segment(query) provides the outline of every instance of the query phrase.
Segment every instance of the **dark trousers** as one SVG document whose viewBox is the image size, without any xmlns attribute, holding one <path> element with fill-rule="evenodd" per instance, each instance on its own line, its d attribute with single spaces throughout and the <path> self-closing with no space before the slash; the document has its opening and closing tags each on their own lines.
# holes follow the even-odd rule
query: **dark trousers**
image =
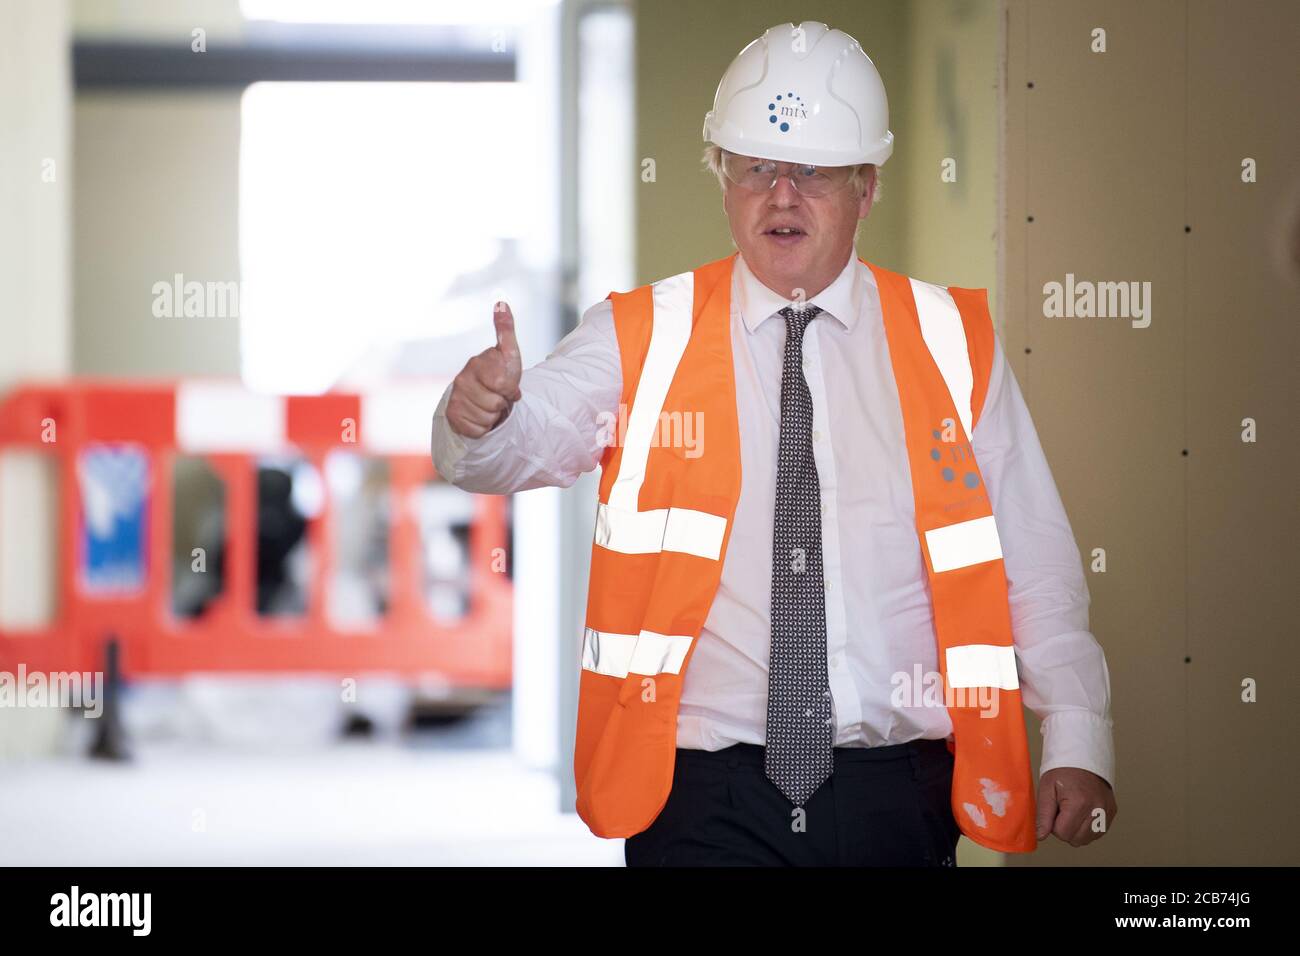
<svg viewBox="0 0 1300 956">
<path fill-rule="evenodd" d="M 869 748 L 835 747 L 833 772 L 799 813 L 763 772 L 763 747 L 741 743 L 715 752 L 677 748 L 672 790 L 660 814 L 646 830 L 625 840 L 625 859 L 628 866 L 754 865 L 759 866 L 955 866 L 959 830 L 950 808 L 953 760 L 943 740 L 922 739 L 898 745 Z"/>
</svg>

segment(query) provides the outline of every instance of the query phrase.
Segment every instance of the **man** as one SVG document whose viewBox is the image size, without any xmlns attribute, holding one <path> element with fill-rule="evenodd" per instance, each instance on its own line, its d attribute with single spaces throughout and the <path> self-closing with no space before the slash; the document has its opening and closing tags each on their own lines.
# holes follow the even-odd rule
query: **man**
<svg viewBox="0 0 1300 956">
<path fill-rule="evenodd" d="M 724 76 L 705 124 L 706 158 L 723 187 L 723 202 L 738 254 L 598 303 L 545 361 L 524 372 L 508 306 L 497 304 L 497 345 L 472 358 L 442 397 L 434 419 L 433 458 L 441 475 L 464 489 L 492 494 L 570 483 L 599 463 L 602 468 L 582 664 L 575 766 L 579 813 L 597 835 L 624 838 L 628 864 L 953 865 L 960 832 L 997 851 L 1026 852 L 1050 833 L 1077 847 L 1098 838 L 1115 817 L 1109 686 L 1104 658 L 1087 625 L 1088 595 L 1078 551 L 1022 396 L 993 332 L 984 290 L 942 289 L 858 260 L 853 242 L 892 147 L 883 83 L 856 40 L 821 23 L 775 26 L 743 50 Z M 1043 718 L 1044 754 L 1035 802 L 1021 703 Z"/>
</svg>

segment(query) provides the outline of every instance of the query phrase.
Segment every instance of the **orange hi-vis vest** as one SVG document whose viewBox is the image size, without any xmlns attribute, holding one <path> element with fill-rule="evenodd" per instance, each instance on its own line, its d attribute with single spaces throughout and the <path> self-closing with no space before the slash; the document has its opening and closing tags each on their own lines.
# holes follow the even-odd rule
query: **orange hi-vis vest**
<svg viewBox="0 0 1300 956">
<path fill-rule="evenodd" d="M 682 682 L 718 587 L 742 480 L 730 318 L 733 255 L 625 293 L 610 293 L 624 379 L 618 434 L 604 451 L 591 564 L 574 761 L 578 814 L 598 837 L 627 837 L 647 829 L 665 805 L 672 785 Z M 1015 660 L 1004 564 L 992 507 L 968 441 L 987 394 L 995 341 L 985 290 L 935 287 L 862 261 L 875 275 L 905 427 L 919 542 L 927 567 L 944 698 L 954 728 L 947 747 L 955 755 L 951 807 L 962 833 L 983 846 L 1007 853 L 1035 849 L 1033 785 Z M 691 415 L 707 423 L 707 441 L 692 450 L 660 437 Z"/>
</svg>

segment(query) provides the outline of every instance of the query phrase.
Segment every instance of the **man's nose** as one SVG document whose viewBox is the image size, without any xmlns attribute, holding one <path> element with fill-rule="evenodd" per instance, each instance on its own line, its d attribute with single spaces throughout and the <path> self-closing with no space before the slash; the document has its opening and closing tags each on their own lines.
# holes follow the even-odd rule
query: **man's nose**
<svg viewBox="0 0 1300 956">
<path fill-rule="evenodd" d="M 798 204 L 801 197 L 794 185 L 790 175 L 780 175 L 769 191 L 768 204 L 777 208 L 786 208 Z"/>
</svg>

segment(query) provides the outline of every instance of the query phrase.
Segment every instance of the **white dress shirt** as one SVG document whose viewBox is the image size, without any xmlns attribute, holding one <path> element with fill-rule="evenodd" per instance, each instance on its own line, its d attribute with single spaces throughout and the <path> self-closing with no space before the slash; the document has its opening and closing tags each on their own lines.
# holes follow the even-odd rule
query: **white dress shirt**
<svg viewBox="0 0 1300 956">
<path fill-rule="evenodd" d="M 837 746 L 877 746 L 951 735 L 952 722 L 941 698 L 894 700 L 896 682 L 938 672 L 938 653 L 926 573 L 918 536 L 904 428 L 874 274 L 853 255 L 837 278 L 809 301 L 825 311 L 808 324 L 804 337 L 804 371 L 814 407 L 813 446 L 821 490 L 828 670 Z M 1056 767 L 1081 767 L 1115 783 L 1109 680 L 1104 654 L 1088 627 L 1089 598 L 1080 553 L 1017 382 L 997 341 L 986 402 L 970 441 L 991 500 L 1004 555 L 1018 674 L 1024 703 L 1041 719 L 1044 740 L 1040 773 Z M 759 282 L 738 254 L 733 271 L 731 325 L 740 438 L 742 485 L 719 587 L 684 679 L 678 721 L 678 747 L 715 750 L 737 742 L 764 744 L 769 655 L 771 569 L 785 323 L 775 312 L 791 303 Z M 621 365 L 610 300 L 593 305 L 545 361 L 521 373 L 522 396 L 502 423 L 478 440 L 452 432 L 444 416 L 450 385 L 435 411 L 432 441 L 433 464 L 445 479 L 470 492 L 505 494 L 548 485 L 569 486 L 599 462 L 622 396 Z"/>
</svg>

